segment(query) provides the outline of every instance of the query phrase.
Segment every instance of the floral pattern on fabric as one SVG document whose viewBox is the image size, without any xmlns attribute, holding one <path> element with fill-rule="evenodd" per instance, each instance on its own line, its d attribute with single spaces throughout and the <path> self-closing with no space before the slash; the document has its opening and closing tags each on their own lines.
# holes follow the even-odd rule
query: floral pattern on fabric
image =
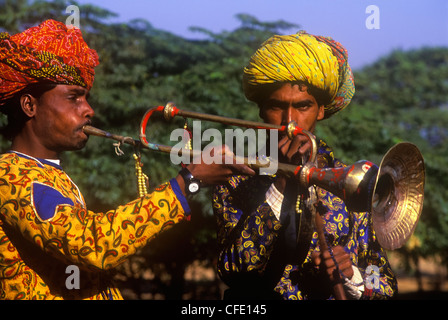
<svg viewBox="0 0 448 320">
<path fill-rule="evenodd" d="M 59 167 L 47 164 L 42 161 L 13 153 L 7 153 L 0 156 L 0 299 L 122 299 L 121 294 L 111 281 L 111 270 L 117 266 L 161 232 L 186 218 L 189 214 L 189 207 L 184 208 L 179 200 L 179 186 L 173 181 L 159 186 L 151 193 L 112 210 L 102 213 L 95 213 L 87 209 L 82 196 L 77 187 L 64 171 Z M 57 206 L 53 217 L 46 220 L 39 217 L 32 199 L 39 199 L 32 194 L 35 190 L 31 186 L 37 182 L 46 185 L 60 192 L 62 196 L 72 201 L 73 205 L 62 204 Z M 67 277 L 66 271 L 67 265 L 77 265 L 80 271 L 80 289 L 67 290 L 65 282 Z"/>
</svg>

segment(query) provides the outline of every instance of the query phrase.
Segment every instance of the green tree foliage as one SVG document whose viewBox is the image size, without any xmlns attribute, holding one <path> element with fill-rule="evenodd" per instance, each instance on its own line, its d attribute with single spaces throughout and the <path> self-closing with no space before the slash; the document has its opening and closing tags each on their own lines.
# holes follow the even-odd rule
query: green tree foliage
<svg viewBox="0 0 448 320">
<path fill-rule="evenodd" d="M 258 46 L 272 34 L 297 32 L 300 26 L 283 21 L 262 22 L 247 14 L 237 15 L 241 25 L 236 30 L 216 33 L 192 26 L 194 31 L 206 34 L 205 40 L 188 40 L 165 31 L 156 29 L 147 21 L 139 19 L 123 23 L 109 23 L 107 19 L 117 14 L 93 5 L 79 5 L 73 1 L 56 0 L 52 1 L 0 0 L 0 30 L 16 33 L 49 18 L 64 22 L 69 14 L 64 11 L 68 5 L 75 4 L 80 8 L 80 27 L 88 44 L 99 52 L 100 62 L 90 100 L 96 114 L 93 125 L 110 132 L 137 138 L 141 118 L 148 108 L 174 101 L 180 108 L 250 120 L 259 120 L 257 108 L 245 99 L 241 87 L 242 69 Z M 448 155 L 448 48 L 423 48 L 410 51 L 394 51 L 373 64 L 355 72 L 356 94 L 351 104 L 342 112 L 322 122 L 316 134 L 323 138 L 334 148 L 336 156 L 348 164 L 365 158 L 378 163 L 391 145 L 404 140 L 415 143 L 424 154 L 426 170 L 425 206 L 416 233 L 419 245 L 401 249 L 406 253 L 418 256 L 441 254 L 448 263 L 448 171 L 447 161 Z M 191 223 L 179 225 L 152 242 L 142 253 L 142 260 L 134 259 L 123 267 L 123 274 L 136 292 L 148 290 L 142 288 L 143 266 L 150 269 L 160 280 L 162 273 L 170 275 L 168 283 L 153 281 L 151 285 L 168 297 L 179 298 L 182 292 L 169 290 L 174 287 L 182 289 L 180 277 L 188 263 L 195 259 L 211 262 L 216 258 L 214 222 L 211 211 L 209 190 L 200 194 L 192 204 L 194 217 Z M 126 155 L 117 157 L 112 141 L 92 136 L 87 147 L 80 151 L 64 155 L 64 166 L 83 191 L 91 210 L 104 211 L 135 197 L 137 193 L 132 152 L 139 152 L 128 145 L 120 146 Z M 145 173 L 149 175 L 151 188 L 173 177 L 179 168 L 170 164 L 168 155 L 141 151 Z M 183 125 L 181 118 L 170 125 L 155 116 L 148 128 L 149 141 L 165 144 L 173 144 L 169 137 L 172 130 Z M 2 150 L 8 149 L 8 141 L 0 140 Z M 203 123 L 202 128 L 223 126 Z M 136 266 L 141 266 L 130 275 L 128 271 Z"/>
</svg>

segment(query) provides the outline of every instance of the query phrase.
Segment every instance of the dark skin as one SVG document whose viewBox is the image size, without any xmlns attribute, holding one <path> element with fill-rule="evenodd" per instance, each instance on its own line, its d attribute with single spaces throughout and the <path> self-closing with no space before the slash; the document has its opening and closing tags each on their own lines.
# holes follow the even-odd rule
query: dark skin
<svg viewBox="0 0 448 320">
<path fill-rule="evenodd" d="M 286 83 L 271 93 L 263 103 L 259 104 L 260 110 L 260 117 L 267 123 L 279 125 L 287 125 L 290 121 L 295 121 L 299 127 L 314 133 L 317 122 L 324 118 L 324 106 L 318 104 L 315 98 L 306 91 L 306 87 L 301 87 L 296 84 Z M 285 135 L 279 137 L 279 161 L 296 165 L 299 165 L 303 156 L 311 149 L 311 145 L 306 136 L 298 135 L 291 140 Z M 349 279 L 353 276 L 352 264 L 349 255 L 342 246 L 337 246 L 332 248 L 333 254 L 341 272 Z M 329 252 L 325 251 L 320 254 L 316 252 L 312 254 L 312 260 L 315 265 L 324 268 L 330 279 L 330 281 L 334 281 L 334 271 L 336 267 L 334 262 Z M 285 189 L 287 178 L 279 174 L 274 186 L 283 193 Z"/>
<path fill-rule="evenodd" d="M 50 159 L 59 159 L 62 152 L 82 149 L 86 144 L 89 138 L 83 131 L 84 126 L 90 124 L 95 113 L 88 102 L 89 91 L 81 86 L 71 85 L 57 85 L 56 87 L 46 92 L 38 99 L 29 94 L 25 94 L 20 97 L 20 106 L 28 118 L 23 128 L 13 139 L 11 149 L 37 158 Z M 187 166 L 193 176 L 202 181 L 204 185 L 213 185 L 227 181 L 231 175 L 237 174 L 255 175 L 254 171 L 245 165 L 232 163 L 229 159 L 235 159 L 232 152 L 224 146 L 214 151 L 222 155 L 222 164 L 191 164 Z M 185 196 L 185 185 L 182 177 L 177 174 L 176 179 Z"/>
</svg>

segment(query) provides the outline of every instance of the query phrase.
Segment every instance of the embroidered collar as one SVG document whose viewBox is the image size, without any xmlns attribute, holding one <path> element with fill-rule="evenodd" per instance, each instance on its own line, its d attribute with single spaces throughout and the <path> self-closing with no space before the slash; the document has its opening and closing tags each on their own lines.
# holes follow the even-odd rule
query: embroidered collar
<svg viewBox="0 0 448 320">
<path fill-rule="evenodd" d="M 60 170 L 63 170 L 62 166 L 60 164 L 60 160 L 56 160 L 50 159 L 52 160 L 46 159 L 36 158 L 17 151 L 11 150 L 7 152 L 10 153 L 15 153 L 17 156 L 31 160 L 32 160 L 36 161 L 39 167 L 43 168 L 45 164 L 56 168 Z"/>
</svg>

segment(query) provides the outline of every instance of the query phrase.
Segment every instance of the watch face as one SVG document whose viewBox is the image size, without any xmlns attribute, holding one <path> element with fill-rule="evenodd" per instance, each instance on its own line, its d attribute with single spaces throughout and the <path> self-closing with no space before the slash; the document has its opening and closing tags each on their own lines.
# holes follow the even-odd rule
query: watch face
<svg viewBox="0 0 448 320">
<path fill-rule="evenodd" d="M 197 182 L 193 182 L 189 184 L 188 188 L 190 192 L 191 193 L 195 193 L 199 191 L 199 184 Z"/>
</svg>

